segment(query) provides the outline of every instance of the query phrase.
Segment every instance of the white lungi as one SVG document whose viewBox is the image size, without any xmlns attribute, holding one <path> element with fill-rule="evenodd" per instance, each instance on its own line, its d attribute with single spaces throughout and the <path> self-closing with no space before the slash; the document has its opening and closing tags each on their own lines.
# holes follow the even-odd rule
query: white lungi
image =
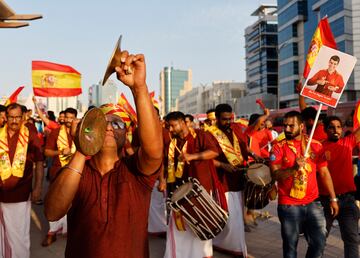
<svg viewBox="0 0 360 258">
<path fill-rule="evenodd" d="M 148 224 L 148 232 L 151 233 L 165 233 L 167 228 L 166 215 L 166 201 L 165 194 L 162 192 L 158 191 L 157 186 L 158 188 L 159 182 L 157 179 L 152 191 L 151 198 L 149 213 Z"/>
<path fill-rule="evenodd" d="M 25 202 L 11 203 L 4 203 L 0 202 L 0 210 L 1 208 L 0 217 L 2 214 L 2 218 L 0 218 L 0 258 L 30 258 L 30 231 L 31 209 L 31 204 L 30 200 Z M 6 242 L 9 244 L 10 248 L 11 256 L 5 256 L 5 254 L 9 252 L 6 251 Z"/>
<path fill-rule="evenodd" d="M 54 234 L 59 233 L 66 234 L 67 232 L 67 215 L 66 215 L 57 221 L 55 221 L 49 222 L 49 229 L 48 234 Z"/>
<path fill-rule="evenodd" d="M 172 212 L 170 212 L 170 216 L 169 225 L 167 230 L 167 234 L 166 247 L 164 258 L 200 258 L 209 257 L 209 258 L 213 256 L 212 240 L 203 241 L 198 238 L 189 227 L 185 224 L 186 231 L 179 231 L 177 230 Z"/>
<path fill-rule="evenodd" d="M 246 246 L 245 237 L 243 217 L 243 207 L 242 192 L 241 191 L 237 192 L 225 192 L 229 213 L 229 217 L 226 225 L 222 232 L 213 239 L 214 246 L 229 252 L 236 254 L 242 254 L 245 258 L 247 255 L 247 250 Z"/>
</svg>

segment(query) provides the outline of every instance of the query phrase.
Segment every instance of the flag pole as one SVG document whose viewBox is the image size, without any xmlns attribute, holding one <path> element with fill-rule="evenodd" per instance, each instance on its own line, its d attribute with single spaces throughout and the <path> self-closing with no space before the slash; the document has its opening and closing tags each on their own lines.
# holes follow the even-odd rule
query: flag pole
<svg viewBox="0 0 360 258">
<path fill-rule="evenodd" d="M 316 127 L 323 105 L 324 104 L 320 103 L 317 112 L 314 122 L 309 138 L 307 145 L 305 150 L 304 157 L 308 157 L 308 152 L 310 148 L 311 142 L 313 138 L 313 137 Z"/>
</svg>

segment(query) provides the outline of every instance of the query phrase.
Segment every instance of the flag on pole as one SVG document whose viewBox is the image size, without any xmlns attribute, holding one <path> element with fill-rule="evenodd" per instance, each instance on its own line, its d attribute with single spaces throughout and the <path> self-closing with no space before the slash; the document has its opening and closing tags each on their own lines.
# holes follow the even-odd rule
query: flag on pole
<svg viewBox="0 0 360 258">
<path fill-rule="evenodd" d="M 353 128 L 354 132 L 358 127 L 359 129 L 360 123 L 360 100 L 359 100 L 356 105 L 356 106 L 353 118 Z"/>
<path fill-rule="evenodd" d="M 122 106 L 125 111 L 127 112 L 131 120 L 136 124 L 137 124 L 137 116 L 136 112 L 127 99 L 123 93 L 121 93 L 118 103 L 118 105 Z"/>
<path fill-rule="evenodd" d="M 81 74 L 73 68 L 69 66 L 65 65 L 59 64 L 43 61 L 32 61 L 32 78 L 34 95 L 44 97 L 63 97 L 76 96 L 82 93 L 81 84 Z"/>
<path fill-rule="evenodd" d="M 6 101 L 4 105 L 7 106 L 11 104 L 11 103 L 15 103 L 17 102 L 17 98 L 20 93 L 24 88 L 24 86 L 21 86 L 17 88 Z"/>
<path fill-rule="evenodd" d="M 322 46 L 324 45 L 331 48 L 336 49 L 337 49 L 337 46 L 327 18 L 328 17 L 324 17 L 319 23 L 311 40 L 306 59 L 306 61 L 303 73 L 303 77 L 306 79 L 311 69 L 321 47 Z"/>
</svg>

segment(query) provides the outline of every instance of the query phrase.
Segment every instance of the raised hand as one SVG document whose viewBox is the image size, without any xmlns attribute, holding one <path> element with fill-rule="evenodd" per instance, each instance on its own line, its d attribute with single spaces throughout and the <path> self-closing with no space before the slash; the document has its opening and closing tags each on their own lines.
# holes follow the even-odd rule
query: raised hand
<svg viewBox="0 0 360 258">
<path fill-rule="evenodd" d="M 145 59 L 143 54 L 135 54 L 137 55 L 130 54 L 126 51 L 121 51 L 121 65 L 115 68 L 117 74 L 117 78 L 131 89 L 135 89 L 146 86 L 146 70 Z"/>
</svg>

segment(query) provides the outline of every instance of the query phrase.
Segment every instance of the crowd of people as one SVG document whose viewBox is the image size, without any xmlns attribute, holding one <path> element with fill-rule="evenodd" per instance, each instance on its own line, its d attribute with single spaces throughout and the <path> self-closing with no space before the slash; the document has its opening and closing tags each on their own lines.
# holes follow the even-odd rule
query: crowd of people
<svg viewBox="0 0 360 258">
<path fill-rule="evenodd" d="M 145 59 L 142 54 L 134 55 L 121 51 L 121 65 L 116 68 L 117 78 L 131 89 L 135 103 L 137 120 L 130 123 L 125 109 L 120 105 L 108 103 L 98 107 L 103 113 L 107 123 L 103 145 L 95 155 L 89 156 L 79 148 L 76 131 L 81 120 L 77 118 L 77 110 L 70 107 L 59 114 L 57 122 L 53 113 L 49 112 L 45 115 L 34 98 L 35 112 L 44 126 L 43 130 L 37 130 L 30 111 L 15 102 L 0 108 L 0 256 L 6 258 L 30 258 L 30 221 L 31 203 L 42 204 L 44 172 L 46 166 L 46 177 L 50 183 L 44 199 L 44 211 L 49 223 L 49 230 L 42 243 L 44 247 L 51 245 L 59 233 L 67 234 L 65 257 L 144 258 L 149 256 L 148 234 L 166 235 L 165 258 L 190 258 L 213 257 L 213 249 L 238 257 L 250 257 L 246 244 L 245 233 L 248 224 L 254 222 L 254 207 L 246 203 L 251 196 L 244 194 L 249 182 L 249 167 L 253 164 L 264 164 L 270 168 L 272 180 L 270 189 L 265 198 L 278 200 L 278 214 L 283 242 L 283 257 L 290 258 L 297 257 L 297 245 L 300 234 L 304 234 L 308 247 L 306 258 L 322 257 L 328 236 L 334 220 L 338 221 L 344 246 L 344 257 L 349 258 L 359 257 L 358 240 L 359 209 L 356 204 L 357 190 L 354 179 L 353 155 L 360 143 L 360 129 L 355 130 L 343 137 L 343 125 L 341 119 L 335 116 L 328 117 L 315 125 L 316 109 L 307 106 L 304 99 L 299 97 L 300 111 L 290 111 L 283 116 L 283 138 L 273 129 L 269 117 L 270 111 L 263 106 L 263 114 L 251 114 L 247 125 L 234 122 L 233 111 L 229 104 L 220 104 L 207 112 L 207 119 L 202 124 L 195 124 L 193 115 L 174 110 L 162 118 L 153 104 L 147 88 Z M 312 140 L 308 136 L 313 126 L 317 126 Z M 224 224 L 219 223 L 216 217 L 226 220 Z M 306 153 L 308 143 L 310 147 Z"/>
</svg>

